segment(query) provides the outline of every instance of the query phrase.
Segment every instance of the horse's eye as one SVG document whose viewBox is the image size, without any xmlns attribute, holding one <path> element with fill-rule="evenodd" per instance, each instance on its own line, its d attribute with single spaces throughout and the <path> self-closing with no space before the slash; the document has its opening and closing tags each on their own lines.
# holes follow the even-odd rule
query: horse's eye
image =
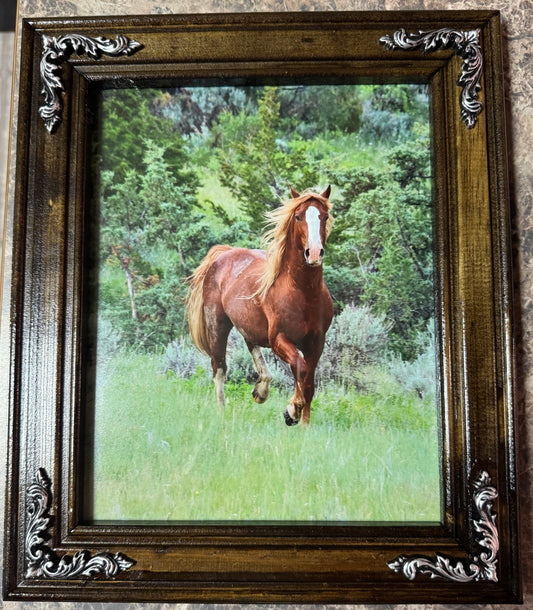
<svg viewBox="0 0 533 610">
<path fill-rule="evenodd" d="M 298 221 L 301 221 L 302 220 L 301 216 L 297 215 L 295 215 L 295 219 Z"/>
</svg>

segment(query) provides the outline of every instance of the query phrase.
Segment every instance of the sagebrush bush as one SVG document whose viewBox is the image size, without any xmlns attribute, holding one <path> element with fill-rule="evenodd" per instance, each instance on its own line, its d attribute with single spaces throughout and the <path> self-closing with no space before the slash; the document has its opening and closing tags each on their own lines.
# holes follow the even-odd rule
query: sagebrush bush
<svg viewBox="0 0 533 610">
<path fill-rule="evenodd" d="M 193 344 L 189 336 L 185 335 L 180 337 L 167 346 L 165 356 L 167 369 L 175 373 L 177 377 L 188 379 L 196 375 L 201 371 L 205 371 L 206 381 L 211 378 L 211 367 L 209 358 L 199 351 Z"/>
<path fill-rule="evenodd" d="M 405 361 L 400 358 L 391 358 L 389 365 L 389 369 L 391 373 L 404 390 L 415 392 L 421 398 L 426 398 L 435 394 L 437 381 L 434 322 L 430 320 L 427 326 L 427 331 L 423 333 L 418 333 L 417 340 L 418 355 L 413 361 Z"/>
<path fill-rule="evenodd" d="M 97 348 L 98 358 L 101 362 L 105 362 L 119 350 L 120 342 L 120 333 L 115 328 L 110 321 L 103 317 L 98 317 Z"/>
<path fill-rule="evenodd" d="M 347 305 L 341 313 L 335 317 L 327 334 L 325 347 L 319 365 L 317 373 L 317 380 L 322 384 L 330 381 L 334 381 L 343 385 L 352 385 L 356 381 L 357 373 L 361 367 L 379 362 L 385 357 L 387 350 L 388 334 L 393 324 L 382 314 L 373 314 L 368 306 L 359 306 Z"/>
<path fill-rule="evenodd" d="M 193 344 L 189 335 L 180 337 L 167 346 L 165 354 L 165 363 L 166 370 L 171 371 L 179 378 L 188 379 L 199 376 L 204 377 L 207 383 L 212 379 L 210 358 L 201 353 Z M 227 369 L 226 380 L 235 384 L 245 383 L 254 384 L 258 376 L 254 368 L 252 357 L 242 336 L 233 328 L 228 338 L 226 357 L 227 363 Z M 294 381 L 288 365 L 277 358 L 269 349 L 264 349 L 263 354 L 272 375 L 272 386 L 283 389 L 292 389 Z"/>
<path fill-rule="evenodd" d="M 228 368 L 226 377 L 228 381 L 238 383 L 244 381 L 248 383 L 255 383 L 257 376 L 253 364 L 253 360 L 242 336 L 233 328 L 228 338 L 227 357 Z M 275 356 L 270 349 L 262 349 L 263 355 L 272 375 L 272 386 L 277 388 L 291 390 L 294 384 L 294 380 L 288 365 Z"/>
<path fill-rule="evenodd" d="M 251 355 L 246 345 L 242 336 L 233 328 L 228 338 L 226 356 L 228 368 L 226 376 L 226 380 L 238 383 L 244 381 L 248 383 L 254 383 L 256 376 Z"/>
</svg>

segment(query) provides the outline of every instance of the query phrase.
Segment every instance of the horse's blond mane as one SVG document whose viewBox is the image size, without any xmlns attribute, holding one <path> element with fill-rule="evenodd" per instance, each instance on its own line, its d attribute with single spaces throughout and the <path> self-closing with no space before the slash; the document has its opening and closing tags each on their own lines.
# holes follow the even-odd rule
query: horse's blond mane
<svg viewBox="0 0 533 610">
<path fill-rule="evenodd" d="M 310 199 L 315 199 L 324 204 L 329 211 L 331 207 L 330 200 L 313 192 L 305 192 L 301 195 L 283 202 L 281 206 L 271 211 L 266 214 L 266 226 L 270 228 L 263 234 L 262 244 L 266 251 L 266 261 L 264 271 L 259 281 L 259 286 L 253 296 L 258 296 L 263 300 L 279 275 L 287 244 L 287 240 L 289 233 L 289 227 L 293 219 L 294 213 L 298 206 Z M 326 230 L 326 236 L 330 233 L 333 223 L 333 219 L 330 215 L 327 221 Z"/>
</svg>

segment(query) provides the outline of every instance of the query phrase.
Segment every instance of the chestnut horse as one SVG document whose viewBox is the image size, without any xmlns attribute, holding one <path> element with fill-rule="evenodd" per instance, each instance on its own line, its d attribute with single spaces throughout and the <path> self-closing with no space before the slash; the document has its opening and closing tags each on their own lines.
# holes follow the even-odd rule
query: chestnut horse
<svg viewBox="0 0 533 610">
<path fill-rule="evenodd" d="M 272 227 L 265 235 L 267 251 L 214 245 L 191 278 L 188 305 L 189 326 L 193 341 L 198 348 L 210 357 L 218 405 L 224 405 L 224 383 L 226 372 L 226 349 L 229 332 L 233 326 L 241 333 L 251 354 L 258 377 L 252 394 L 255 402 L 262 403 L 268 398 L 271 376 L 260 348 L 269 346 L 276 355 L 289 364 L 295 381 L 294 393 L 284 413 L 286 424 L 309 423 L 311 402 L 314 394 L 314 379 L 316 366 L 322 353 L 326 334 L 332 320 L 333 310 L 331 296 L 323 280 L 322 265 L 325 243 L 332 224 L 330 214 L 330 186 L 320 195 L 311 192 L 300 195 L 291 187 L 292 199 L 267 215 Z"/>
</svg>

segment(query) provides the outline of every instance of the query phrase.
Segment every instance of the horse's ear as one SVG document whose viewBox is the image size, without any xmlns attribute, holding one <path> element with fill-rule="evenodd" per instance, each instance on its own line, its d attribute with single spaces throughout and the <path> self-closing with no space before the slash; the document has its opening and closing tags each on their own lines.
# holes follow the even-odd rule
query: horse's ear
<svg viewBox="0 0 533 610">
<path fill-rule="evenodd" d="M 331 185 L 328 185 L 327 189 L 321 194 L 321 198 L 322 197 L 326 199 L 330 199 L 329 198 L 331 191 Z"/>
<path fill-rule="evenodd" d="M 290 188 L 291 195 L 293 198 L 297 198 L 301 196 L 300 195 L 291 185 Z"/>
</svg>

